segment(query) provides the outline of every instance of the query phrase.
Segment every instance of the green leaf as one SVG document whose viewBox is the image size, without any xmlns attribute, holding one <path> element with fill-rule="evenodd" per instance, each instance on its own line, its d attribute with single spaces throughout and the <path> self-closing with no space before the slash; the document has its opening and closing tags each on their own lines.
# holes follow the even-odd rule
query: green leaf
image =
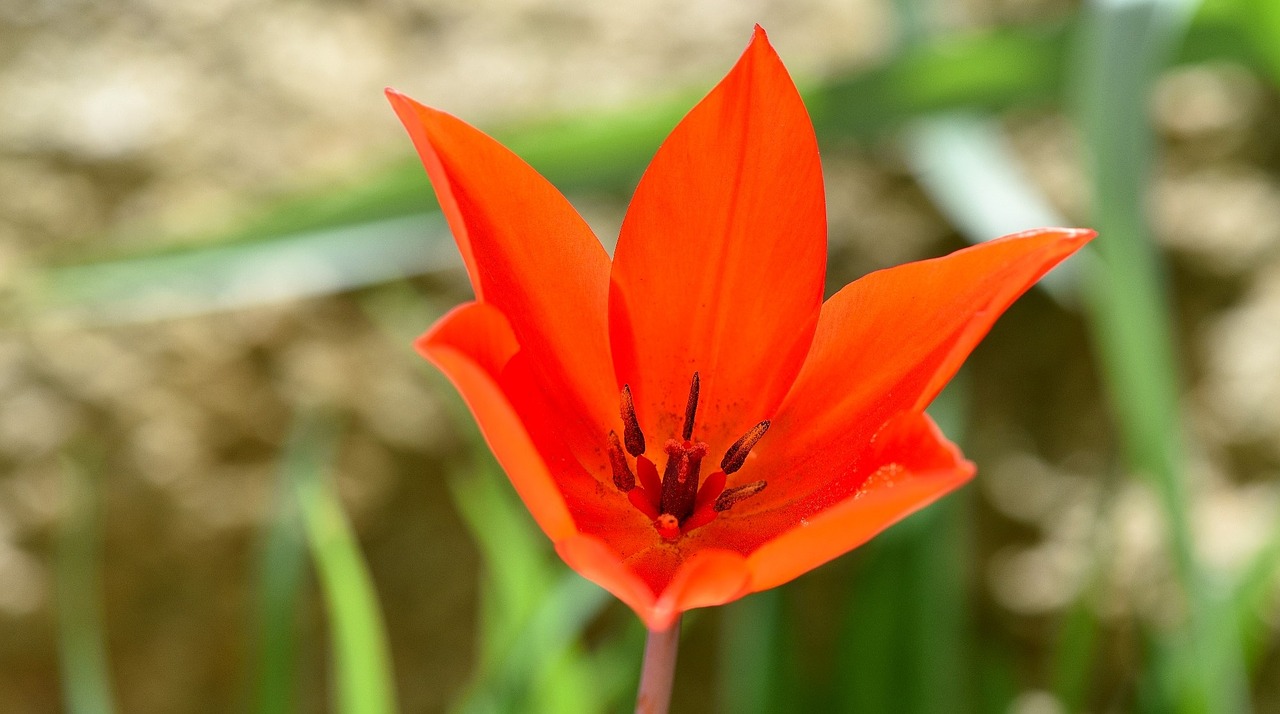
<svg viewBox="0 0 1280 714">
<path fill-rule="evenodd" d="M 256 650 L 253 689 L 253 709 L 261 714 L 287 714 L 297 710 L 297 663 L 299 628 L 297 618 L 308 573 L 308 549 L 294 486 L 307 478 L 306 470 L 318 468 L 321 458 L 296 445 L 287 449 L 279 467 L 273 513 L 262 534 L 257 579 L 257 599 L 254 637 Z"/>
<path fill-rule="evenodd" d="M 102 589 L 100 577 L 101 493 L 95 465 L 98 458 L 94 452 L 83 456 L 78 462 L 68 455 L 62 459 L 65 510 L 58 536 L 56 555 L 56 577 L 59 656 L 62 688 L 66 711 L 72 714 L 111 714 L 114 710 L 102 611 Z"/>
<path fill-rule="evenodd" d="M 607 592 L 564 568 L 493 460 L 479 455 L 470 473 L 457 475 L 450 480 L 451 492 L 460 512 L 480 550 L 483 566 L 480 660 L 473 680 L 453 709 L 467 713 L 522 711 L 572 714 L 603 711 L 619 690 L 594 687 L 598 665 L 609 666 L 588 657 L 578 642 L 585 630 L 613 600 Z M 484 445 L 472 430 L 473 454 L 484 454 Z M 617 639 L 600 645 L 604 651 L 622 645 Z"/>
<path fill-rule="evenodd" d="M 407 158 L 344 189 L 331 189 L 278 202 L 235 232 L 159 246 L 138 255 L 47 269 L 24 281 L 18 296 L 27 313 L 81 322 L 114 323 L 147 321 L 340 291 L 458 264 L 420 167 Z M 958 110 L 987 112 L 1018 105 L 1051 103 L 1061 100 L 1068 47 L 1075 45 L 1072 23 L 1053 23 L 995 30 L 913 44 L 868 70 L 805 86 L 805 100 L 823 143 L 872 139 L 899 128 L 912 119 Z M 493 133 L 565 192 L 611 193 L 624 198 L 661 141 L 697 97 L 681 93 L 668 100 L 613 113 L 532 122 Z M 1247 24 L 1214 16 L 1203 19 L 1181 50 L 1184 61 L 1229 58 L 1253 61 L 1244 49 Z"/>
<path fill-rule="evenodd" d="M 779 687 L 778 674 L 781 670 L 780 630 L 783 626 L 780 593 L 776 589 L 754 594 L 720 609 L 720 635 L 718 683 L 719 710 L 727 714 L 763 714 L 780 710 L 780 703 L 775 700 Z"/>
<path fill-rule="evenodd" d="M 299 414 L 286 456 L 295 477 L 294 485 L 310 550 L 325 598 L 329 620 L 336 686 L 336 706 L 340 714 L 393 714 L 396 710 L 391 662 L 381 612 L 367 565 L 327 472 L 333 460 L 339 433 L 335 422 L 317 414 Z"/>
<path fill-rule="evenodd" d="M 1162 659 L 1178 666 L 1176 698 L 1162 704 L 1172 710 L 1187 712 L 1230 712 L 1247 710 L 1247 689 L 1236 646 L 1218 647 L 1221 599 L 1197 561 L 1191 530 L 1178 396 L 1180 382 L 1162 261 L 1150 238 L 1144 210 L 1153 162 L 1154 137 L 1146 109 L 1154 76 L 1170 61 L 1189 15 L 1189 3 L 1152 0 L 1117 0 L 1094 2 L 1078 54 L 1078 112 L 1093 164 L 1095 208 L 1094 224 L 1100 235 L 1091 246 L 1097 259 L 1088 264 L 1085 276 L 1086 304 L 1126 455 L 1131 467 L 1149 479 L 1158 492 L 1168 526 L 1170 548 L 1179 580 L 1191 608 L 1186 632 L 1174 634 L 1186 643 L 1177 656 Z M 1152 687 L 1149 692 L 1165 692 L 1164 687 Z"/>
</svg>

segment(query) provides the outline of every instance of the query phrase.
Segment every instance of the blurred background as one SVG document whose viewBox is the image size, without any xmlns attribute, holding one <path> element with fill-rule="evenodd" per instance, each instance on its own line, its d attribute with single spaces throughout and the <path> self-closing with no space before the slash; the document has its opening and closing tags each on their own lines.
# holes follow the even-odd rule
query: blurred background
<svg viewBox="0 0 1280 714">
<path fill-rule="evenodd" d="M 0 5 L 0 712 L 592 712 L 629 710 L 644 634 L 632 613 L 557 561 L 489 455 L 451 387 L 411 351 L 411 340 L 470 290 L 417 158 L 380 92 L 387 84 L 491 131 L 557 183 L 610 246 L 638 174 L 677 119 L 727 71 L 760 22 L 804 91 L 823 146 L 831 227 L 829 292 L 868 271 L 1038 225 L 1091 225 L 1103 236 L 1010 310 L 931 411 L 980 467 L 976 481 L 849 555 L 782 588 L 686 618 L 674 711 L 1019 712 L 1280 712 L 1280 4 L 1267 0 L 710 0 L 603 3 L 586 0 L 213 0 L 7 0 Z"/>
</svg>

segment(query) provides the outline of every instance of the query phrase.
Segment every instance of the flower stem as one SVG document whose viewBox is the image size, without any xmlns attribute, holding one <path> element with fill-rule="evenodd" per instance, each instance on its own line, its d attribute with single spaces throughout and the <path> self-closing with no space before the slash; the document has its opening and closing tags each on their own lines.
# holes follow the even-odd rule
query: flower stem
<svg viewBox="0 0 1280 714">
<path fill-rule="evenodd" d="M 667 714 L 670 702 L 679 642 L 680 620 L 678 617 L 669 629 L 662 631 L 649 630 L 644 655 L 644 660 L 636 706 L 636 714 Z"/>
</svg>

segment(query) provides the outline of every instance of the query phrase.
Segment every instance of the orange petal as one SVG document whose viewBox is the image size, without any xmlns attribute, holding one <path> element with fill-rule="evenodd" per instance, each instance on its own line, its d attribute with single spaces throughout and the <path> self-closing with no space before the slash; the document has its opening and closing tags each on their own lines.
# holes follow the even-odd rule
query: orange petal
<svg viewBox="0 0 1280 714">
<path fill-rule="evenodd" d="M 975 472 L 974 464 L 963 459 L 958 449 L 944 438 L 927 416 L 916 412 L 907 412 L 894 419 L 877 434 L 871 456 L 880 466 L 855 493 L 760 546 L 747 558 L 751 573 L 750 590 L 754 592 L 780 585 L 859 546 L 886 528 L 967 481 Z"/>
<path fill-rule="evenodd" d="M 607 336 L 607 306 L 610 265 L 608 255 L 582 219 L 557 190 L 518 157 L 481 132 L 454 117 L 429 108 L 390 89 L 386 94 L 417 148 L 463 256 L 478 299 L 496 307 L 507 317 L 522 351 L 528 352 L 544 391 L 557 402 L 556 408 L 575 417 L 573 443 L 602 439 L 610 427 L 605 424 L 617 410 L 617 396 Z"/>
<path fill-rule="evenodd" d="M 1090 240 L 1094 232 L 1076 229 L 1041 229 L 994 240 L 936 259 L 911 263 L 869 274 L 842 289 L 825 303 L 811 351 L 794 385 L 773 419 L 770 431 L 753 452 L 755 459 L 743 469 L 770 481 L 762 500 L 803 489 L 802 479 L 814 485 L 847 465 L 839 461 L 850 445 L 864 444 L 887 419 L 904 410 L 922 410 L 938 393 L 1004 310 L 1051 268 Z M 809 461 L 815 468 L 798 467 Z"/>
<path fill-rule="evenodd" d="M 493 306 L 482 303 L 469 303 L 454 309 L 415 343 L 419 351 L 449 377 L 473 413 L 484 437 L 522 499 L 543 531 L 554 541 L 568 537 L 576 530 L 564 500 L 545 463 L 507 397 L 499 385 L 500 374 L 519 348 L 506 318 Z"/>
<path fill-rule="evenodd" d="M 635 559 L 625 560 L 602 540 L 580 532 L 556 543 L 556 550 L 566 564 L 585 578 L 601 586 L 632 608 L 650 630 L 667 630 L 679 614 L 690 609 L 720 605 L 739 598 L 748 593 L 751 577 L 747 559 L 737 553 L 716 549 L 699 550 L 686 557 L 679 552 L 664 546 L 650 549 L 639 556 L 639 564 Z M 661 572 L 648 572 L 654 582 L 648 582 L 637 569 L 653 571 L 655 566 Z"/>
<path fill-rule="evenodd" d="M 680 613 L 696 608 L 720 605 L 738 599 L 749 592 L 748 588 L 752 577 L 748 567 L 748 561 L 740 554 L 724 550 L 708 549 L 698 551 L 682 562 L 666 589 L 662 592 L 646 620 L 649 629 L 662 630 L 669 628 Z"/>
<path fill-rule="evenodd" d="M 630 607 L 646 622 L 652 615 L 655 597 L 650 587 L 625 565 L 621 558 L 598 539 L 584 534 L 576 534 L 555 543 L 557 552 L 567 565 L 582 576 L 613 594 Z"/>
<path fill-rule="evenodd" d="M 609 307 L 611 336 L 618 381 L 632 385 L 642 426 L 659 447 L 667 436 L 678 434 L 693 371 L 700 371 L 702 395 L 697 437 L 720 449 L 771 413 L 793 380 L 810 344 L 821 300 L 826 256 L 826 227 L 822 178 L 814 132 L 798 92 L 761 29 L 757 28 L 749 48 L 724 80 L 684 118 L 661 147 L 640 182 L 624 221 L 615 256 Z"/>
<path fill-rule="evenodd" d="M 566 425 L 573 416 L 556 408 L 534 376 L 534 367 L 528 353 L 521 351 L 512 356 L 502 371 L 499 386 L 522 424 L 528 437 L 547 468 L 578 530 L 601 538 L 615 552 L 626 555 L 634 553 L 653 544 L 655 537 L 650 519 L 632 505 L 627 496 L 616 488 L 601 439 L 586 444 L 574 443 L 566 433 Z"/>
</svg>

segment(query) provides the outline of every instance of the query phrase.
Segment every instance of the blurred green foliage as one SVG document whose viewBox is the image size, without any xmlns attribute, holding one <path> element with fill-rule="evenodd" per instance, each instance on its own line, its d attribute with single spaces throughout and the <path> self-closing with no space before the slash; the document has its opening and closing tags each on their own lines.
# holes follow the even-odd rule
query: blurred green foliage
<svg viewBox="0 0 1280 714">
<path fill-rule="evenodd" d="M 1256 614 L 1274 591 L 1280 568 L 1280 529 L 1238 582 L 1221 582 L 1198 561 L 1190 528 L 1185 451 L 1177 404 L 1181 379 L 1161 257 L 1152 244 L 1144 212 L 1155 143 L 1145 109 L 1153 81 L 1171 62 L 1227 57 L 1280 81 L 1280 4 L 1265 0 L 1217 0 L 1193 16 L 1194 7 L 1180 2 L 1097 0 L 1065 24 L 1011 28 L 965 37 L 915 35 L 880 67 L 805 88 L 807 100 L 824 143 L 904 133 L 933 157 L 950 150 L 970 151 L 961 173 L 935 173 L 925 186 L 962 231 L 979 237 L 1001 203 L 1022 206 L 1038 199 L 999 142 L 999 128 L 983 118 L 1008 107 L 1046 104 L 1071 107 L 1093 166 L 1093 225 L 1102 233 L 1078 286 L 1130 468 L 1156 485 L 1168 527 L 1167 542 L 1190 613 L 1180 629 L 1143 632 L 1143 678 L 1120 704 L 1096 701 L 1096 657 L 1104 630 L 1088 587 L 1053 626 L 1051 689 L 1068 711 L 1249 712 L 1251 679 L 1265 650 L 1267 628 Z M 838 625 L 834 646 L 815 652 L 795 634 L 805 608 L 790 588 L 759 594 L 710 614 L 719 630 L 715 675 L 720 711 L 950 712 L 1007 710 L 1018 689 L 1020 664 L 998 640 L 985 639 L 971 607 L 974 498 L 963 492 L 932 507 L 864 547 L 856 562 L 835 570 L 841 613 L 824 614 Z M 478 549 L 484 571 L 475 674 L 455 701 L 457 712 L 593 712 L 625 709 L 636 680 L 642 634 L 637 622 L 619 626 L 608 619 L 609 596 L 562 567 L 472 430 L 474 459 L 457 467 L 449 491 Z M 337 711 L 353 714 L 395 712 L 394 682 L 378 601 L 357 543 L 329 478 L 339 434 L 335 423 L 303 413 L 282 458 L 274 519 L 262 538 L 251 701 L 256 712 L 296 711 L 296 610 L 306 588 L 308 551 L 327 605 Z M 206 248 L 51 269 L 28 298 L 33 310 L 68 310 L 90 319 L 109 314 L 162 272 L 155 261 L 179 258 L 164 269 L 191 276 L 253 263 L 289 240 L 334 272 L 351 271 L 351 249 L 403 251 L 402 241 L 371 245 L 350 225 L 429 211 L 426 181 L 407 160 L 350 194 L 302 197 L 232 235 L 209 238 Z M 625 193 L 661 137 L 692 101 L 684 97 L 639 111 L 512 128 L 498 135 L 567 193 L 584 186 Z M 88 467 L 68 462 L 67 488 L 74 500 L 59 548 L 59 608 L 67 707 L 76 713 L 112 711 L 96 598 L 95 482 Z M 962 388 L 952 388 L 934 408 L 940 422 L 963 442 L 969 402 Z M 422 223 L 433 241 L 421 271 L 450 265 L 447 234 L 436 217 Z M 397 312 L 415 297 L 369 309 L 389 327 L 424 324 L 421 306 L 410 319 Z M 400 279 L 395 260 L 335 282 L 344 287 Z M 900 2 L 908 29 L 924 9 Z M 1094 571 L 1105 570 L 1106 548 L 1099 543 Z M 946 138 L 992 136 L 990 145 Z"/>
</svg>

